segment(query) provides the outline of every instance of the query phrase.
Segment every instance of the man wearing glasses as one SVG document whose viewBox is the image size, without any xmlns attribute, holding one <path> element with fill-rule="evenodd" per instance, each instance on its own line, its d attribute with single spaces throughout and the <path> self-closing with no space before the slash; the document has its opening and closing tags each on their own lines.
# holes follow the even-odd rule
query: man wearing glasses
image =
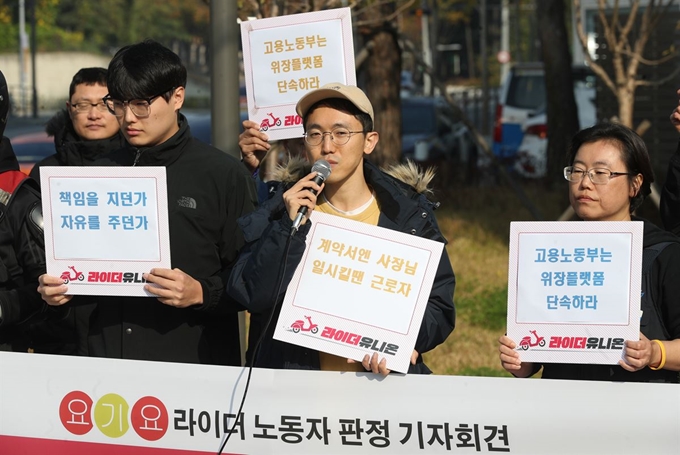
<svg viewBox="0 0 680 455">
<path fill-rule="evenodd" d="M 169 226 L 172 269 L 154 269 L 144 275 L 145 280 L 160 287 L 146 287 L 157 299 L 141 297 L 101 297 L 90 321 L 89 355 L 102 357 L 227 365 L 240 365 L 240 351 L 236 304 L 224 292 L 229 270 L 245 240 L 235 220 L 253 209 L 255 202 L 254 184 L 247 170 L 239 161 L 192 137 L 186 118 L 179 112 L 184 101 L 187 72 L 178 56 L 157 42 L 145 41 L 120 49 L 109 64 L 107 81 L 109 93 L 104 99 L 109 110 L 117 119 L 129 147 L 114 152 L 94 164 L 120 166 L 165 166 L 167 171 Z M 42 275 L 39 290 L 49 305 L 61 305 L 70 301 L 66 286 L 60 278 Z"/>
<path fill-rule="evenodd" d="M 242 253 L 229 280 L 228 291 L 251 312 L 248 361 L 256 367 L 340 371 L 369 371 L 385 375 L 389 373 L 385 360 L 376 354 L 366 355 L 360 363 L 272 339 L 275 325 L 287 287 L 303 255 L 310 223 L 304 223 L 296 230 L 292 225 L 301 207 L 307 207 L 309 215 L 313 210 L 447 243 L 438 227 L 433 211 L 439 204 L 430 201 L 424 196 L 433 173 L 423 173 L 413 165 L 397 165 L 384 173 L 365 158 L 372 153 L 379 139 L 378 133 L 373 130 L 374 118 L 373 108 L 365 93 L 356 87 L 332 83 L 304 95 L 297 104 L 296 111 L 302 117 L 307 165 L 304 169 L 298 160 L 292 160 L 279 177 L 280 184 L 276 193 L 254 213 L 240 221 L 249 243 Z M 409 373 L 430 373 L 421 356 L 443 342 L 454 328 L 455 314 L 453 302 L 455 278 L 447 253 L 444 248 L 409 367 Z M 310 172 L 311 164 L 323 158 L 333 170 L 321 186 L 315 180 L 316 172 Z M 241 135 L 241 147 L 258 144 L 263 149 L 256 135 Z M 282 286 L 278 284 L 281 264 L 286 264 Z M 261 332 L 265 331 L 258 353 L 254 354 Z M 286 248 L 288 236 L 292 236 L 289 253 Z M 272 323 L 264 327 L 273 311 Z"/>
<path fill-rule="evenodd" d="M 46 127 L 48 135 L 53 136 L 56 153 L 43 159 L 34 166 L 29 174 L 40 185 L 40 168 L 44 166 L 90 166 L 96 160 L 126 145 L 116 119 L 108 110 L 103 100 L 108 91 L 106 84 L 107 69 L 98 67 L 87 67 L 79 70 L 73 77 L 69 87 L 69 99 L 66 103 L 66 108 L 58 112 L 51 118 Z M 61 320 L 39 321 L 31 324 L 29 331 L 30 349 L 35 352 L 53 354 L 76 355 L 87 355 L 87 344 L 88 322 L 94 303 L 88 305 L 82 304 L 69 310 L 66 316 Z"/>
<path fill-rule="evenodd" d="M 40 184 L 40 166 L 85 166 L 90 165 L 97 159 L 125 145 L 125 140 L 119 132 L 118 120 L 109 112 L 102 98 L 108 93 L 106 82 L 107 70 L 104 68 L 93 67 L 80 69 L 74 76 L 69 87 L 69 99 L 66 103 L 66 109 L 58 112 L 47 124 L 46 130 L 49 135 L 54 137 L 56 153 L 44 159 L 35 165 L 30 174 Z"/>
</svg>

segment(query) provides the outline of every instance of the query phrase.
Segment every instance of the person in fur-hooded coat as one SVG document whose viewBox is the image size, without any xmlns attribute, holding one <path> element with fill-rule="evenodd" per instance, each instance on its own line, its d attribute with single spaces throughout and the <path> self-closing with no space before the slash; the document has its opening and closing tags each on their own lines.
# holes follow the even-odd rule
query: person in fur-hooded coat
<svg viewBox="0 0 680 455">
<path fill-rule="evenodd" d="M 274 328 L 287 287 L 303 255 L 310 224 L 306 219 L 292 237 L 287 256 L 286 245 L 293 229 L 293 222 L 301 206 L 314 210 L 445 243 L 434 214 L 439 204 L 430 201 L 426 196 L 433 173 L 420 171 L 413 163 L 398 165 L 385 172 L 363 158 L 374 150 L 379 135 L 372 130 L 373 110 L 365 94 L 357 88 L 340 84 L 330 84 L 317 90 L 309 92 L 298 102 L 297 109 L 305 127 L 307 161 L 291 160 L 280 173 L 277 191 L 255 211 L 239 220 L 246 243 L 230 277 L 227 291 L 251 312 L 248 361 L 255 366 L 268 368 L 346 371 L 371 371 L 375 373 L 388 374 L 384 358 L 366 355 L 361 363 L 352 361 L 273 339 Z M 446 340 L 456 324 L 453 300 L 455 277 L 445 248 L 441 256 L 409 367 L 409 373 L 430 373 L 422 358 L 422 354 L 431 350 Z M 333 170 L 320 186 L 313 180 L 317 172 L 310 172 L 311 163 L 324 158 Z M 261 336 L 259 352 L 254 352 Z"/>
</svg>

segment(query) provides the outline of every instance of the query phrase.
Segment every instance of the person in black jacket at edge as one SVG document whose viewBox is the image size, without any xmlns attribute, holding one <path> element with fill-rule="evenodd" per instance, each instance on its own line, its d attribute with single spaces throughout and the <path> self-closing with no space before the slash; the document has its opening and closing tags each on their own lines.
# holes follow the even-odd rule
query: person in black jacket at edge
<svg viewBox="0 0 680 455">
<path fill-rule="evenodd" d="M 29 175 L 40 185 L 40 169 L 44 166 L 90 166 L 96 160 L 115 150 L 122 148 L 126 144 L 117 120 L 104 103 L 103 98 L 108 92 L 106 84 L 107 69 L 98 67 L 81 68 L 72 78 L 69 88 L 69 99 L 66 103 L 66 108 L 57 112 L 47 123 L 46 130 L 49 135 L 54 137 L 56 153 L 36 163 Z M 89 305 L 84 304 L 69 309 L 68 313 L 62 320 L 52 321 L 40 321 L 31 325 L 30 331 L 31 347 L 35 352 L 55 354 L 87 355 L 87 344 L 88 322 L 94 307 L 94 302 Z"/>
<path fill-rule="evenodd" d="M 283 257 L 293 221 L 302 205 L 314 210 L 446 243 L 434 216 L 434 210 L 439 204 L 429 201 L 424 194 L 433 174 L 420 172 L 412 163 L 397 166 L 385 172 L 379 169 L 364 158 L 375 149 L 379 136 L 373 129 L 374 118 L 372 105 L 364 92 L 357 87 L 333 83 L 305 94 L 298 102 L 296 110 L 303 120 L 307 161 L 291 160 L 279 179 L 280 183 L 275 194 L 255 211 L 239 220 L 248 244 L 242 253 L 229 281 L 228 291 L 251 312 L 248 360 L 253 363 L 253 350 L 272 310 L 276 321 L 286 289 L 304 253 L 306 239 L 311 223 L 305 221 L 294 235 L 287 260 Z M 454 328 L 455 314 L 453 299 L 455 277 L 445 248 L 441 256 L 409 367 L 409 373 L 432 373 L 423 362 L 422 355 L 444 342 Z M 376 353 L 365 355 L 361 363 L 272 339 L 275 323 L 271 323 L 254 360 L 255 367 L 341 371 L 369 371 L 385 375 L 389 373 L 385 360 Z M 317 172 L 310 172 L 311 164 L 322 157 L 330 164 L 332 171 L 321 187 L 313 181 Z M 242 150 L 262 150 L 264 146 L 255 147 L 259 137 L 247 128 L 238 141 Z M 280 273 L 277 267 L 285 262 L 287 266 L 280 294 L 271 300 Z"/>
<path fill-rule="evenodd" d="M 186 118 L 179 113 L 184 101 L 187 72 L 178 56 L 157 42 L 147 41 L 121 48 L 110 62 L 107 79 L 109 94 L 104 98 L 110 111 L 117 117 L 122 132 L 130 146 L 112 153 L 93 164 L 107 166 L 165 166 L 167 171 L 169 227 L 172 269 L 154 268 L 143 278 L 161 288 L 146 286 L 146 290 L 158 297 L 100 297 L 90 320 L 89 356 L 225 365 L 241 365 L 237 312 L 240 308 L 224 291 L 230 270 L 244 241 L 235 220 L 253 210 L 256 199 L 253 180 L 245 167 L 236 159 L 192 137 Z M 67 286 L 57 277 L 42 275 L 39 290 L 49 305 L 65 305 L 71 300 Z"/>
<path fill-rule="evenodd" d="M 29 351 L 31 344 L 27 331 L 30 321 L 44 317 L 61 317 L 61 311 L 52 311 L 45 305 L 36 289 L 38 284 L 38 277 L 45 272 L 45 260 L 42 211 L 39 191 L 35 182 L 22 173 L 9 139 L 3 136 L 10 108 L 8 86 L 3 74 L 0 70 L 0 263 L 0 350 Z"/>
<path fill-rule="evenodd" d="M 676 151 L 670 160 L 665 184 L 662 190 L 660 207 L 661 215 L 665 228 L 677 235 L 680 235 L 680 140 L 679 142 Z M 671 114 L 670 119 L 671 123 L 680 134 L 680 90 L 677 91 L 678 100 L 678 104 Z"/>
</svg>

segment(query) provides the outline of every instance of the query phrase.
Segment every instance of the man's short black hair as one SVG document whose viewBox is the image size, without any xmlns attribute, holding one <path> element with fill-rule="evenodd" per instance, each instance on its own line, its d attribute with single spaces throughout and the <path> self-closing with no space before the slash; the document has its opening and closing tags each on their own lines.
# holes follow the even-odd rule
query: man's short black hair
<svg viewBox="0 0 680 455">
<path fill-rule="evenodd" d="M 77 86 L 82 84 L 90 86 L 95 85 L 107 86 L 107 71 L 105 68 L 97 67 L 81 68 L 74 76 L 69 87 L 69 101 L 75 92 Z"/>
<path fill-rule="evenodd" d="M 107 85 L 111 98 L 121 100 L 141 99 L 163 94 L 164 99 L 169 100 L 171 88 L 186 87 L 187 72 L 178 55 L 156 41 L 146 40 L 139 43 L 123 47 L 115 54 L 108 67 Z"/>
</svg>

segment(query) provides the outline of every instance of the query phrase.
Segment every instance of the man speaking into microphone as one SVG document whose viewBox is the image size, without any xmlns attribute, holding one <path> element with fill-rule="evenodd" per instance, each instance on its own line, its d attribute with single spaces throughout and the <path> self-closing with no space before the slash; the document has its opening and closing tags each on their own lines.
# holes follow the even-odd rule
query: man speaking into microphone
<svg viewBox="0 0 680 455">
<path fill-rule="evenodd" d="M 357 87 L 331 83 L 305 94 L 297 103 L 296 110 L 303 120 L 306 162 L 292 158 L 277 176 L 277 192 L 257 210 L 239 220 L 247 243 L 235 266 L 227 288 L 228 292 L 251 311 L 248 360 L 255 367 L 342 371 L 370 371 L 385 375 L 389 373 L 384 357 L 366 355 L 361 363 L 273 339 L 274 328 L 287 287 L 304 253 L 306 237 L 310 229 L 308 218 L 313 210 L 447 243 L 439 229 L 433 212 L 437 205 L 425 198 L 432 175 L 425 175 L 411 163 L 396 166 L 384 172 L 364 158 L 374 151 L 379 139 L 379 132 L 373 131 L 374 117 L 373 107 L 364 92 Z M 441 257 L 411 360 L 409 373 L 431 373 L 422 361 L 422 354 L 442 343 L 453 330 L 455 321 L 453 298 L 455 277 L 445 248 Z M 249 144 L 260 139 L 248 136 Z M 243 134 L 240 139 L 241 148 L 245 139 Z M 259 351 L 254 352 L 260 338 Z M 267 324 L 273 311 L 272 323 Z"/>
</svg>

